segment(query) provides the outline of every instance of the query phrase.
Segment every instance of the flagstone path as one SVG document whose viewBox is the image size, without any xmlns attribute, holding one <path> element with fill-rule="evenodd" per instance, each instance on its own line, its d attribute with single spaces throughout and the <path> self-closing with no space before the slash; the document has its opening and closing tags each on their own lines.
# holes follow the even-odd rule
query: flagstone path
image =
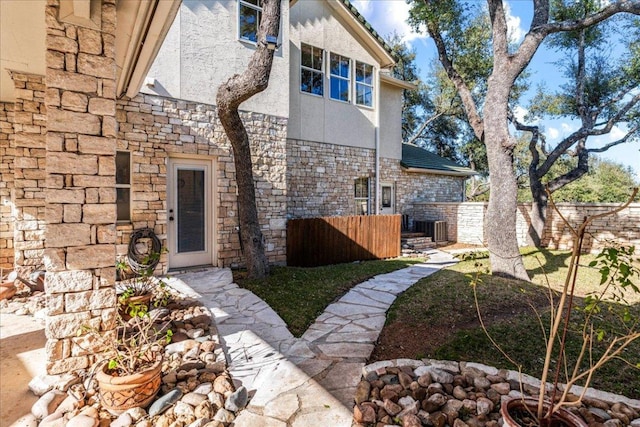
<svg viewBox="0 0 640 427">
<path fill-rule="evenodd" d="M 169 279 L 170 285 L 197 298 L 212 311 L 229 360 L 229 370 L 235 382 L 246 387 L 252 397 L 248 406 L 235 421 L 235 427 L 309 427 L 322 426 L 347 427 L 352 425 L 353 398 L 364 366 L 385 323 L 386 312 L 397 296 L 422 278 L 456 262 L 455 258 L 444 252 L 432 250 L 427 262 L 378 276 L 357 285 L 336 302 L 329 305 L 301 337 L 296 339 L 288 330 L 283 320 L 259 297 L 233 283 L 232 272 L 227 269 L 208 269 L 175 274 Z"/>
</svg>

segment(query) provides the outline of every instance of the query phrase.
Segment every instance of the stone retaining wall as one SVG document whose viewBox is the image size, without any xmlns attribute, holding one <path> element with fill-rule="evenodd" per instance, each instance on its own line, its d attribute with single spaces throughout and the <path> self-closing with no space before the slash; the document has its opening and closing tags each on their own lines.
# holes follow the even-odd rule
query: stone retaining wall
<svg viewBox="0 0 640 427">
<path fill-rule="evenodd" d="M 488 204 L 469 202 L 465 203 L 415 203 L 414 220 L 442 220 L 447 222 L 448 234 L 449 241 L 479 245 L 486 244 L 486 232 L 485 215 Z M 640 203 L 633 203 L 621 212 L 594 221 L 589 228 L 584 244 L 585 250 L 590 251 L 597 251 L 603 248 L 607 240 L 612 240 L 640 245 Z M 569 228 L 562 220 L 558 214 L 549 207 L 547 223 L 544 232 L 543 245 L 553 249 L 570 249 L 572 245 L 572 240 Z M 558 203 L 558 208 L 562 215 L 568 220 L 572 227 L 577 227 L 585 216 L 591 216 L 611 210 L 620 204 Z M 530 221 L 531 204 L 519 204 L 517 214 L 517 233 L 518 241 L 521 246 L 526 246 Z"/>
</svg>

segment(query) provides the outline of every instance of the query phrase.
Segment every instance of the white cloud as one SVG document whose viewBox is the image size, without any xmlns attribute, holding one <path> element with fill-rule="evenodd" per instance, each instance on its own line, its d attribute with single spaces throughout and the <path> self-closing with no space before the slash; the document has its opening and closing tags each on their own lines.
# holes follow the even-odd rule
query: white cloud
<svg viewBox="0 0 640 427">
<path fill-rule="evenodd" d="M 351 2 L 365 17 L 375 30 L 382 36 L 386 38 L 394 32 L 400 35 L 404 41 L 410 43 L 415 40 L 427 38 L 425 34 L 416 33 L 407 23 L 411 6 L 402 0 L 355 0 Z"/>
<path fill-rule="evenodd" d="M 569 123 L 564 122 L 561 124 L 561 128 L 563 132 L 563 133 L 568 134 L 573 132 L 574 131 L 574 127 L 573 125 Z"/>
<path fill-rule="evenodd" d="M 560 134 L 559 130 L 553 127 L 549 127 L 548 129 L 547 127 L 546 133 L 549 139 L 554 140 L 558 138 Z"/>
<path fill-rule="evenodd" d="M 508 31 L 508 36 L 510 41 L 514 43 L 520 43 L 524 38 L 526 32 L 521 26 L 521 18 L 517 16 L 511 15 L 511 8 L 509 4 L 510 3 L 506 3 L 505 11 Z"/>
<path fill-rule="evenodd" d="M 627 131 L 622 129 L 619 126 L 615 125 L 617 126 L 613 126 L 609 134 L 608 133 L 610 141 L 611 142 L 616 141 L 624 137 L 627 133 Z"/>
</svg>

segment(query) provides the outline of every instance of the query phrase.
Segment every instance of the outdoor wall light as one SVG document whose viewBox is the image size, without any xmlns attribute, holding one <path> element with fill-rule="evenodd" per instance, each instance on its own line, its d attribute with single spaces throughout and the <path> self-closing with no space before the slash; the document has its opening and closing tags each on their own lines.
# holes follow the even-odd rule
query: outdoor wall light
<svg viewBox="0 0 640 427">
<path fill-rule="evenodd" d="M 272 35 L 267 35 L 265 39 L 265 46 L 266 46 L 268 50 L 276 50 L 278 47 L 277 41 L 277 37 Z"/>
</svg>

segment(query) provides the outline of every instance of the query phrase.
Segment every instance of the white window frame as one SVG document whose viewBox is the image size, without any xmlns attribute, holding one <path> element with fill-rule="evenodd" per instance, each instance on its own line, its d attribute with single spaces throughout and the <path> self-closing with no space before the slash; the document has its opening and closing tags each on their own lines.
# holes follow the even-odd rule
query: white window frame
<svg viewBox="0 0 640 427">
<path fill-rule="evenodd" d="M 116 182 L 115 186 L 116 190 L 116 205 L 117 223 L 127 223 L 131 222 L 132 216 L 132 160 L 131 151 L 119 150 L 116 153 L 116 158 L 113 159 L 116 164 Z M 118 164 L 116 159 L 119 153 L 123 153 L 128 155 L 129 166 L 128 171 L 129 169 L 128 183 L 118 183 L 117 180 L 118 175 L 117 172 L 117 168 Z M 128 212 L 128 218 L 122 218 L 118 217 L 118 213 L 120 209 L 118 209 L 118 204 L 117 195 L 118 189 L 129 189 Z"/>
<path fill-rule="evenodd" d="M 257 37 L 262 14 L 263 10 L 262 6 L 258 6 L 246 0 L 238 0 L 237 14 L 237 26 L 238 24 L 237 32 L 237 36 L 239 41 L 246 43 L 257 45 Z M 258 21 L 256 24 L 256 41 L 241 36 L 241 25 L 240 21 L 241 17 L 241 10 L 244 6 L 254 10 L 258 11 Z M 258 0 L 258 3 L 261 4 L 261 0 Z"/>
<path fill-rule="evenodd" d="M 375 100 L 375 70 L 374 66 L 360 61 L 355 60 L 354 72 L 354 103 L 359 106 L 369 108 L 374 108 Z M 363 81 L 358 81 L 357 70 L 359 65 L 363 65 L 371 68 L 371 82 L 370 84 Z M 366 104 L 358 102 L 358 87 L 363 86 L 369 88 L 371 91 L 371 105 Z"/>
<path fill-rule="evenodd" d="M 355 212 L 356 215 L 370 215 L 370 179 L 367 177 L 359 177 L 354 180 L 354 190 Z M 357 191 L 361 188 L 363 188 L 361 184 L 360 187 L 358 182 L 365 181 L 366 195 L 367 196 L 363 196 Z M 365 202 L 365 213 L 360 212 L 359 206 L 362 206 L 362 202 Z"/>
<path fill-rule="evenodd" d="M 342 55 L 334 52 L 329 52 L 329 59 L 327 62 L 329 81 L 329 99 L 340 102 L 351 103 L 352 91 L 352 83 L 351 85 L 352 77 L 352 62 L 351 58 Z M 347 95 L 348 99 L 344 100 L 339 98 L 335 98 L 332 96 L 331 83 L 334 78 L 342 81 L 346 81 L 348 86 Z M 332 56 L 336 56 L 340 59 L 347 59 L 349 66 L 349 70 L 346 77 L 339 75 L 333 74 L 331 68 Z"/>
<path fill-rule="evenodd" d="M 301 43 L 300 50 L 300 83 L 299 88 L 300 92 L 309 95 L 320 97 L 324 97 L 325 93 L 325 69 L 324 64 L 326 63 L 326 59 L 325 50 L 321 48 L 305 43 Z M 311 72 L 319 74 L 321 78 L 320 80 L 322 84 L 322 94 L 318 94 L 311 92 L 306 91 L 302 89 L 302 75 L 304 69 Z M 303 65 L 303 52 L 302 54 L 303 45 L 311 48 L 314 50 L 321 50 L 321 59 L 322 63 L 318 69 L 308 67 Z"/>
</svg>

